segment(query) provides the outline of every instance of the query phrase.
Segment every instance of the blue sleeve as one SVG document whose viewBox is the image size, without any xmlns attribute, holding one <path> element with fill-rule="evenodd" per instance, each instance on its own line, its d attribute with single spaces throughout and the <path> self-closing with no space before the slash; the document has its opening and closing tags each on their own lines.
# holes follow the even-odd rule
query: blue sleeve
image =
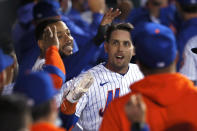
<svg viewBox="0 0 197 131">
<path fill-rule="evenodd" d="M 73 125 L 74 127 L 77 122 L 79 118 L 80 117 L 78 117 L 74 114 L 70 115 L 66 115 L 60 112 L 60 117 L 62 121 L 62 127 L 66 128 L 68 131 Z"/>
<path fill-rule="evenodd" d="M 64 64 L 67 70 L 67 80 L 71 79 L 73 77 L 77 76 L 94 58 L 96 56 L 94 55 L 100 48 L 100 46 L 95 45 L 93 41 L 88 42 L 85 46 L 82 47 L 84 48 L 78 49 L 80 50 L 76 53 L 63 59 Z"/>
<path fill-rule="evenodd" d="M 55 74 L 62 78 L 63 84 L 65 81 L 66 77 L 62 71 L 58 68 L 56 66 L 50 65 L 44 65 L 43 67 L 43 71 L 47 72 L 51 74 Z"/>
<path fill-rule="evenodd" d="M 96 34 L 98 28 L 102 20 L 103 16 L 103 14 L 98 13 L 94 13 L 93 16 L 93 20 L 90 26 L 90 29 L 94 32 L 92 33 Z"/>
</svg>

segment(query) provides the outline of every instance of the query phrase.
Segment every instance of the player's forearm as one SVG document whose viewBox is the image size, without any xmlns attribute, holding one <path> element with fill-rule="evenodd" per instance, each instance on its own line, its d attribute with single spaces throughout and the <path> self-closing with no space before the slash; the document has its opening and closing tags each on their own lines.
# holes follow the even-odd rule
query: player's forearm
<svg viewBox="0 0 197 131">
<path fill-rule="evenodd" d="M 46 59 L 46 64 L 52 65 L 57 67 L 58 68 L 65 74 L 66 73 L 64 65 L 60 55 L 59 54 L 58 50 L 56 46 L 51 46 L 47 49 L 45 57 Z"/>
<path fill-rule="evenodd" d="M 57 89 L 61 88 L 62 85 L 65 79 L 65 75 L 66 73 L 64 65 L 62 60 L 59 54 L 58 50 L 56 46 L 50 46 L 47 50 L 45 55 L 46 63 L 45 61 L 46 66 L 47 67 L 43 69 L 45 69 L 50 73 L 54 82 L 55 86 Z"/>
<path fill-rule="evenodd" d="M 61 105 L 61 109 L 60 116 L 63 122 L 63 127 L 67 129 L 68 130 L 74 126 L 78 120 L 78 118 L 75 114 L 76 108 L 76 104 L 78 103 L 72 103 L 65 99 L 62 103 Z"/>
</svg>

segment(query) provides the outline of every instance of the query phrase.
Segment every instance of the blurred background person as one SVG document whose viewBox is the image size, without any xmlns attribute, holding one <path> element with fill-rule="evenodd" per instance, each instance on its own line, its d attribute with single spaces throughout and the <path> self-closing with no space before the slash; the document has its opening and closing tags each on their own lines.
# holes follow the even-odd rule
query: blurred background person
<svg viewBox="0 0 197 131">
<path fill-rule="evenodd" d="M 3 131 L 27 131 L 31 130 L 28 128 L 31 126 L 32 122 L 31 109 L 31 105 L 26 97 L 20 95 L 14 94 L 10 95 L 0 96 L 0 130 Z"/>
<path fill-rule="evenodd" d="M 11 94 L 13 89 L 14 83 L 18 74 L 18 64 L 16 56 L 14 49 L 13 44 L 10 39 L 6 36 L 4 35 L 0 35 L 0 48 L 3 52 L 4 54 L 9 56 L 13 59 L 13 63 L 10 65 L 5 69 L 6 74 L 5 76 L 6 80 L 3 88 L 2 95 L 6 95 Z M 2 63 L 3 65 L 3 60 Z M 6 59 L 5 57 L 4 59 Z M 9 59 L 8 60 L 9 62 Z"/>
</svg>

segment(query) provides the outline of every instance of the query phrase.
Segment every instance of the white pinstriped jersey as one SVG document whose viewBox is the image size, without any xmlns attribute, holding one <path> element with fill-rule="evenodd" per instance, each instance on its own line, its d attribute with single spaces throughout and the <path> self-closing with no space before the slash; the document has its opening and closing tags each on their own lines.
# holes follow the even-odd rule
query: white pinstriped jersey
<svg viewBox="0 0 197 131">
<path fill-rule="evenodd" d="M 181 68 L 179 72 L 186 76 L 191 80 L 193 81 L 197 81 L 197 55 L 192 52 L 191 50 L 192 48 L 196 48 L 197 46 L 197 36 L 192 37 L 190 40 L 189 40 L 185 46 L 184 53 L 184 64 L 182 68 Z"/>
<path fill-rule="evenodd" d="M 45 59 L 40 59 L 42 58 L 38 57 L 33 67 L 32 68 L 33 73 L 34 72 L 42 70 L 44 69 L 42 69 L 44 64 L 45 64 Z"/>
<path fill-rule="evenodd" d="M 94 82 L 89 89 L 89 91 L 85 94 L 82 97 L 79 101 L 77 105 L 77 107 L 75 115 L 79 117 L 79 121 L 78 122 L 83 128 L 83 130 L 98 130 L 102 120 L 102 116 L 105 111 L 107 105 L 115 98 L 126 94 L 130 92 L 130 90 L 129 86 L 133 83 L 143 78 L 143 76 L 138 67 L 136 64 L 129 64 L 129 68 L 128 72 L 124 75 L 119 74 L 111 71 L 106 68 L 103 63 L 102 63 L 88 70 L 88 72 L 90 72 L 94 78 Z M 69 83 L 68 81 L 64 86 L 63 84 L 63 89 L 67 87 L 68 87 Z"/>
</svg>

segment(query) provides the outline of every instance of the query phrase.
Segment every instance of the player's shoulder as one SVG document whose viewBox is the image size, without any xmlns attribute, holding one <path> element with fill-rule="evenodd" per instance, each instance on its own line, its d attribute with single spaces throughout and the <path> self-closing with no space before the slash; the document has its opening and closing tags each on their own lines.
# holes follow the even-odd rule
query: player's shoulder
<svg viewBox="0 0 197 131">
<path fill-rule="evenodd" d="M 106 72 L 106 69 L 104 65 L 106 63 L 101 63 L 97 65 L 82 73 L 86 73 L 90 72 L 92 74 L 97 73 L 97 74 L 102 72 Z"/>
<path fill-rule="evenodd" d="M 129 67 L 138 68 L 139 68 L 138 65 L 133 63 L 129 63 Z"/>
<path fill-rule="evenodd" d="M 188 48 L 190 50 L 192 48 L 196 47 L 197 35 L 196 35 L 192 37 L 187 41 L 185 49 L 186 48 Z"/>
<path fill-rule="evenodd" d="M 141 72 L 138 65 L 137 64 L 129 63 L 129 70 L 132 70 Z"/>
</svg>

